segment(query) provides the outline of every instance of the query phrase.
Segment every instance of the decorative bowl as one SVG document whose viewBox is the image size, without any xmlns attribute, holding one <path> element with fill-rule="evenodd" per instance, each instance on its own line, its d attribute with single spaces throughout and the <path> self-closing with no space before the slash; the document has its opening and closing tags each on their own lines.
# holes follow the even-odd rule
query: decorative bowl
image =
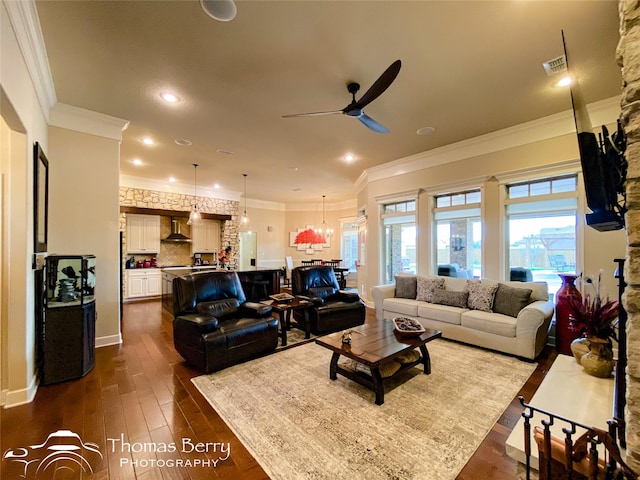
<svg viewBox="0 0 640 480">
<path fill-rule="evenodd" d="M 406 317 L 396 317 L 392 319 L 396 330 L 399 334 L 406 336 L 418 336 L 425 332 L 425 328 L 417 321 L 413 319 Z"/>
</svg>

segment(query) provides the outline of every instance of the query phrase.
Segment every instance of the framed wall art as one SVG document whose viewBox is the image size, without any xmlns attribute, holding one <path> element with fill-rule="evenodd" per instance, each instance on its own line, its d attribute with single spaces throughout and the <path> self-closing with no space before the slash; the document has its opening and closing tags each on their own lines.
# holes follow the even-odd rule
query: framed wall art
<svg viewBox="0 0 640 480">
<path fill-rule="evenodd" d="M 37 141 L 34 145 L 34 243 L 34 253 L 47 252 L 48 224 L 48 161 L 39 143 Z"/>
</svg>

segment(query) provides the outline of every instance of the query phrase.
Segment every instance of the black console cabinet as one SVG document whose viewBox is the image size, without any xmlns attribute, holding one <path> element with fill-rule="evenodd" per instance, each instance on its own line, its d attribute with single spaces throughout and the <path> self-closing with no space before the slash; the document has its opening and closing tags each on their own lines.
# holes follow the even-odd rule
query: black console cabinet
<svg viewBox="0 0 640 480">
<path fill-rule="evenodd" d="M 95 322 L 96 318 L 95 299 L 95 257 L 91 255 L 51 255 L 46 258 L 45 275 L 45 293 L 43 323 L 40 332 L 40 385 L 46 385 L 79 378 L 87 374 L 95 366 Z"/>
</svg>

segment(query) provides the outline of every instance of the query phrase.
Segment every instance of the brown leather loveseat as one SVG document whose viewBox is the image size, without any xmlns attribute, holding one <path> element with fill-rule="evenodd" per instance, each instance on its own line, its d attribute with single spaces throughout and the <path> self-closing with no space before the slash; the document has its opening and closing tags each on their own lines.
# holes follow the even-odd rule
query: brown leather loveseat
<svg viewBox="0 0 640 480">
<path fill-rule="evenodd" d="M 236 272 L 224 271 L 209 271 L 189 274 L 173 280 L 173 301 L 174 319 L 173 324 L 175 348 L 186 361 L 201 371 L 207 373 L 219 370 L 275 350 L 278 340 L 278 319 L 271 317 L 271 307 L 257 303 L 246 302 L 246 297 Z"/>
</svg>

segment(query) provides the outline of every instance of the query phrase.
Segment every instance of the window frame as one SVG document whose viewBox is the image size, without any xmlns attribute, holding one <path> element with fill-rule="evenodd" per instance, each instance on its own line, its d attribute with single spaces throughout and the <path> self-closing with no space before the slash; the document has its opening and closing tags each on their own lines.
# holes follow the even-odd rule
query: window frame
<svg viewBox="0 0 640 480">
<path fill-rule="evenodd" d="M 431 206 L 431 250 L 430 254 L 433 274 L 437 274 L 438 262 L 438 222 L 443 221 L 452 220 L 457 218 L 478 219 L 481 227 L 480 242 L 480 254 L 481 262 L 480 267 L 481 271 L 480 276 L 482 277 L 484 268 L 483 264 L 484 250 L 484 193 L 482 186 L 471 187 L 458 190 L 449 190 L 445 192 L 433 193 L 430 196 Z M 468 215 L 457 217 L 453 216 L 450 218 L 437 218 L 439 213 L 446 214 L 450 212 L 463 212 L 472 210 L 477 211 L 477 215 Z M 465 195 L 465 202 L 461 204 L 453 205 L 453 199 L 461 195 Z M 450 197 L 449 206 L 438 206 L 438 199 Z M 468 201 L 469 196 L 479 195 L 478 201 Z M 473 270 L 473 264 L 467 269 Z"/>
<path fill-rule="evenodd" d="M 584 215 L 584 192 L 582 176 L 581 172 L 574 169 L 566 169 L 553 172 L 549 171 L 540 172 L 536 175 L 532 171 L 525 177 L 504 179 L 500 180 L 503 212 L 501 216 L 503 244 L 503 252 L 502 256 L 503 266 L 502 270 L 505 280 L 510 278 L 511 247 L 509 221 L 511 216 L 523 218 L 535 215 L 535 210 L 527 213 L 508 214 L 508 206 L 512 205 L 569 199 L 575 199 L 575 208 L 559 208 L 555 210 L 545 209 L 539 210 L 539 217 L 558 215 L 571 212 L 575 212 L 575 272 L 581 271 L 583 263 L 583 235 L 584 231 L 581 219 Z M 575 190 L 537 195 L 530 195 L 523 197 L 509 198 L 508 188 L 519 185 L 541 183 L 547 181 L 551 183 L 555 180 L 559 180 L 571 177 L 575 178 Z"/>
<path fill-rule="evenodd" d="M 388 219 L 406 217 L 410 216 L 413 217 L 413 224 L 415 231 L 416 269 L 416 274 L 419 262 L 419 250 L 418 246 L 419 240 L 419 236 L 418 232 L 419 226 L 418 222 L 419 214 L 419 190 L 413 190 L 392 195 L 386 195 L 375 197 L 378 204 L 379 234 L 379 282 L 382 284 L 392 283 L 394 281 L 387 282 L 387 255 L 386 226 L 385 220 Z M 407 204 L 413 203 L 414 210 L 391 213 L 385 213 L 385 209 L 390 205 Z"/>
</svg>

